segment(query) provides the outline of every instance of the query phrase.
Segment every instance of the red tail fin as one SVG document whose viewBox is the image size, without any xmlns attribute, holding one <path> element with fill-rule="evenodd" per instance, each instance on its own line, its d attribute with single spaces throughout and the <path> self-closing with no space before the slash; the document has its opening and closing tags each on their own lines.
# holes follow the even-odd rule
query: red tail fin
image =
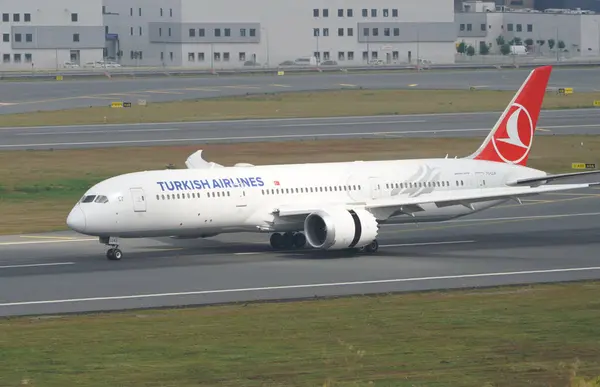
<svg viewBox="0 0 600 387">
<path fill-rule="evenodd" d="M 533 69 L 503 113 L 488 136 L 477 151 L 469 157 L 474 159 L 501 162 L 525 166 L 532 146 L 535 129 L 552 69 L 551 65 Z"/>
</svg>

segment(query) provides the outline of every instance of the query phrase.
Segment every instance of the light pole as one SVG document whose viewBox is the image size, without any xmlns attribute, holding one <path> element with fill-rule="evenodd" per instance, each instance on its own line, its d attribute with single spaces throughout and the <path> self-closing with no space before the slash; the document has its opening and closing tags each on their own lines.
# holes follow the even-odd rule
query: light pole
<svg viewBox="0 0 600 387">
<path fill-rule="evenodd" d="M 268 32 L 266 28 L 265 27 L 261 27 L 261 31 L 264 31 L 265 35 L 266 53 L 266 64 L 268 68 L 270 65 L 270 58 L 269 47 Z"/>
</svg>

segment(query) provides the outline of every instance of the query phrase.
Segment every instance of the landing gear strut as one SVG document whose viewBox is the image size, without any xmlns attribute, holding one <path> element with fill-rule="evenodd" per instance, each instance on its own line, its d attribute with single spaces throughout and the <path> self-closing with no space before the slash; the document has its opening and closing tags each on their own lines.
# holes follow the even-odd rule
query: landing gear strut
<svg viewBox="0 0 600 387">
<path fill-rule="evenodd" d="M 281 249 L 286 250 L 290 250 L 294 248 L 301 248 L 305 246 L 306 242 L 306 236 L 302 233 L 297 233 L 287 232 L 283 234 L 277 233 L 272 234 L 270 240 L 271 247 L 278 250 Z"/>
<path fill-rule="evenodd" d="M 123 256 L 122 252 L 119 248 L 118 242 L 118 238 L 114 237 L 100 237 L 99 239 L 100 243 L 107 245 L 109 248 L 106 253 L 107 259 L 112 260 L 121 260 Z"/>
<path fill-rule="evenodd" d="M 365 246 L 364 246 L 361 248 L 360 249 L 361 252 L 365 252 L 370 254 L 375 253 L 378 251 L 379 245 L 377 240 L 373 240 L 372 242 Z"/>
</svg>

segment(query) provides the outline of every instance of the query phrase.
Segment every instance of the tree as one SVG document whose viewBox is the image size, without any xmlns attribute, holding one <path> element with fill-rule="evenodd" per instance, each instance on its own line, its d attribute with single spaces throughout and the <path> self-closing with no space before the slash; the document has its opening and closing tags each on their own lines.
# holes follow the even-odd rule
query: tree
<svg viewBox="0 0 600 387">
<path fill-rule="evenodd" d="M 465 42 L 460 42 L 462 43 L 458 44 L 456 49 L 459 54 L 464 54 L 466 50 L 466 46 Z"/>
<path fill-rule="evenodd" d="M 554 47 L 555 45 L 555 40 L 553 39 L 549 39 L 548 41 L 548 45 L 551 51 Z"/>
<path fill-rule="evenodd" d="M 558 44 L 558 48 L 561 50 L 562 50 L 565 48 L 565 44 L 564 41 L 560 40 L 559 40 Z"/>
<path fill-rule="evenodd" d="M 488 44 L 484 42 L 480 42 L 479 53 L 482 55 L 488 55 L 489 53 L 489 48 Z"/>
<path fill-rule="evenodd" d="M 519 37 L 515 37 L 508 43 L 511 45 L 521 45 L 522 43 L 522 39 Z"/>
<path fill-rule="evenodd" d="M 511 52 L 511 48 L 509 44 L 503 44 L 500 48 L 502 55 L 507 55 Z"/>
<path fill-rule="evenodd" d="M 525 44 L 528 46 L 532 46 L 534 42 L 533 43 L 533 39 L 529 38 L 525 40 Z"/>
<path fill-rule="evenodd" d="M 545 40 L 541 39 L 536 41 L 538 42 L 537 43 L 540 47 L 544 45 L 545 44 Z"/>
<path fill-rule="evenodd" d="M 466 51 L 466 52 L 468 56 L 472 56 L 475 55 L 475 50 L 473 46 L 471 45 L 469 45 Z"/>
</svg>

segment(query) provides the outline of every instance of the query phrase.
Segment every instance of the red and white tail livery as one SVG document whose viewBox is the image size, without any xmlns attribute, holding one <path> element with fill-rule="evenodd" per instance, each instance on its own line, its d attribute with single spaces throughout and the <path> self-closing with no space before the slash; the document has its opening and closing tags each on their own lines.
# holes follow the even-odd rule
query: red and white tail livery
<svg viewBox="0 0 600 387">
<path fill-rule="evenodd" d="M 229 167 L 204 160 L 200 149 L 186 160 L 187 169 L 173 169 L 136 172 L 118 176 L 100 182 L 88 190 L 66 219 L 70 228 L 81 233 L 99 237 L 100 242 L 109 246 L 106 257 L 112 260 L 122 259 L 118 238 L 172 237 L 176 239 L 212 237 L 222 233 L 251 232 L 271 232 L 270 245 L 277 250 L 310 248 L 324 250 L 358 249 L 370 253 L 377 251 L 379 229 L 386 223 L 438 222 L 472 214 L 523 197 L 558 191 L 586 188 L 599 183 L 552 184 L 548 182 L 598 171 L 553 175 L 526 166 L 551 69 L 545 66 L 532 71 L 479 149 L 470 157 L 450 159 L 446 158 L 267 165 L 255 166 L 243 163 Z"/>
<path fill-rule="evenodd" d="M 539 115 L 543 102 L 547 86 L 552 70 L 552 66 L 543 66 L 532 71 L 507 107 L 482 145 L 470 158 L 477 160 L 483 160 L 501 162 L 526 166 L 531 149 Z"/>
</svg>

